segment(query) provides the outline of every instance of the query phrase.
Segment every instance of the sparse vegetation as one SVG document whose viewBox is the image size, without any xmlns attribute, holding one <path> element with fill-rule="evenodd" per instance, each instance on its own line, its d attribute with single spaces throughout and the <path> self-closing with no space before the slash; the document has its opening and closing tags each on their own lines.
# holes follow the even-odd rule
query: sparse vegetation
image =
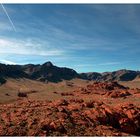
<svg viewBox="0 0 140 140">
<path fill-rule="evenodd" d="M 18 91 L 18 95 L 17 93 L 18 97 L 27 97 L 27 93 L 19 92 Z"/>
</svg>

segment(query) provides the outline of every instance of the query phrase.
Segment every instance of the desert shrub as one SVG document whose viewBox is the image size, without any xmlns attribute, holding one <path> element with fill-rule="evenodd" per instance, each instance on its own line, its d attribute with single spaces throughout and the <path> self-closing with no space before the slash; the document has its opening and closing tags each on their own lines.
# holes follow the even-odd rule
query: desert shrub
<svg viewBox="0 0 140 140">
<path fill-rule="evenodd" d="M 18 97 L 27 97 L 27 93 L 19 92 L 18 93 Z"/>
</svg>

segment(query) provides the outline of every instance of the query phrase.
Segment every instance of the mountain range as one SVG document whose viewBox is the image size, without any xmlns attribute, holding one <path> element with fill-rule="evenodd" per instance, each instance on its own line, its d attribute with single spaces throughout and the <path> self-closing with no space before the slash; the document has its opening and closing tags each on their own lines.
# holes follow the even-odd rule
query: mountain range
<svg viewBox="0 0 140 140">
<path fill-rule="evenodd" d="M 84 79 L 86 80 L 105 81 L 125 81 L 140 80 L 140 71 L 136 71 L 128 70 L 124 69 L 112 72 L 97 73 L 97 72 L 82 73 L 78 73 L 74 70 L 69 68 L 63 67 L 58 67 L 54 65 L 50 62 L 47 62 L 43 64 L 41 65 L 42 64 L 33 65 L 35 64 L 19 65 L 12 65 L 0 64 L 0 84 L 1 84 L 5 83 L 7 78 L 26 78 L 39 81 L 46 82 L 50 81 L 51 82 L 59 82 L 63 80 L 70 80 L 76 78 Z"/>
</svg>

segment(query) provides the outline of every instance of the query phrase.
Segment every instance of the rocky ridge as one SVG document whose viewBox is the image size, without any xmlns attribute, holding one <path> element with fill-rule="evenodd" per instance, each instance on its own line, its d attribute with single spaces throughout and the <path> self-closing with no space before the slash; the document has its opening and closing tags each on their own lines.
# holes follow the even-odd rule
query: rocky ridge
<svg viewBox="0 0 140 140">
<path fill-rule="evenodd" d="M 37 65 L 32 64 L 22 65 L 10 65 L 0 64 L 0 84 L 1 84 L 5 83 L 7 78 L 26 78 L 34 80 L 38 80 L 44 82 L 49 82 L 47 81 L 54 82 L 59 82 L 63 80 L 70 80 L 76 78 L 85 79 L 85 80 L 104 81 L 131 81 L 136 79 L 134 78 L 138 79 L 139 76 L 140 78 L 140 72 L 138 71 L 124 70 L 120 70 L 112 72 L 96 73 L 98 72 L 84 73 L 78 73 L 74 70 L 69 68 L 62 67 L 58 67 L 54 65 L 50 62 L 47 62 L 41 65 L 39 64 Z"/>
</svg>

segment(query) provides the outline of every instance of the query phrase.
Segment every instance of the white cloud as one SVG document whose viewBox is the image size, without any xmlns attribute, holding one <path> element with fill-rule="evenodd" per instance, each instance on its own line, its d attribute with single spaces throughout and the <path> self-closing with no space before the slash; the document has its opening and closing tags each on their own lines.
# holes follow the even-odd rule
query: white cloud
<svg viewBox="0 0 140 140">
<path fill-rule="evenodd" d="M 16 65 L 17 63 L 7 60 L 0 60 L 0 63 L 13 65 Z"/>
<path fill-rule="evenodd" d="M 95 65 L 91 64 L 78 64 L 73 66 L 77 67 L 93 67 Z"/>
<path fill-rule="evenodd" d="M 105 62 L 107 63 L 102 63 L 97 65 L 103 66 L 112 65 L 117 65 L 122 63 L 119 62 Z"/>
<path fill-rule="evenodd" d="M 81 64 L 75 65 L 73 66 L 80 67 L 89 67 L 102 66 L 114 65 L 118 65 L 122 63 L 119 62 L 104 62 L 106 63 L 93 64 Z"/>
<path fill-rule="evenodd" d="M 24 40 L 14 39 L 3 38 L 1 39 L 0 40 L 0 52 L 1 54 L 5 53 L 6 54 L 14 54 L 29 55 L 33 55 L 50 56 L 63 55 L 64 51 L 53 48 L 50 47 L 46 42 L 33 40 L 29 39 Z"/>
</svg>

